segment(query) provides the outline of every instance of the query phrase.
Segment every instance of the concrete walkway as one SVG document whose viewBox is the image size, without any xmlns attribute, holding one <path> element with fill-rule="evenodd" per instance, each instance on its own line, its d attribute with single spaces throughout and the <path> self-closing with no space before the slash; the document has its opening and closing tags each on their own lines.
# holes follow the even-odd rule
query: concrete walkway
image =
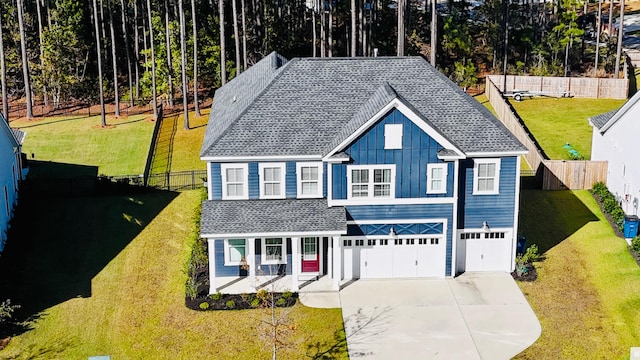
<svg viewBox="0 0 640 360">
<path fill-rule="evenodd" d="M 325 292 L 300 294 L 302 303 L 308 306 L 331 307 L 341 304 L 350 358 L 383 359 L 509 359 L 530 346 L 540 336 L 541 328 L 535 315 L 514 280 L 506 273 L 464 274 L 456 278 L 441 280 L 362 280 L 356 281 L 343 288 L 339 294 Z"/>
</svg>

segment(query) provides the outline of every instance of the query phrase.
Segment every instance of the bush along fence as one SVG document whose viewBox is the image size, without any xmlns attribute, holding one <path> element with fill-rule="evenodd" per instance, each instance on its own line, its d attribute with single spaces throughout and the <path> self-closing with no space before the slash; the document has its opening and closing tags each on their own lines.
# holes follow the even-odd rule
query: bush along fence
<svg viewBox="0 0 640 360">
<path fill-rule="evenodd" d="M 620 237 L 623 229 L 624 218 L 625 214 L 615 196 L 611 193 L 603 182 L 598 182 L 592 185 L 592 193 L 601 205 L 601 207 L 604 213 L 610 216 L 613 223 L 618 228 L 613 228 Z"/>
</svg>

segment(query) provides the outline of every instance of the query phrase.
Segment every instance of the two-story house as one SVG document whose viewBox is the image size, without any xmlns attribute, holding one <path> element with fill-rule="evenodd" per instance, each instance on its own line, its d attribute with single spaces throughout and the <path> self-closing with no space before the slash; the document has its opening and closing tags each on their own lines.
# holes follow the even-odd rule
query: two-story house
<svg viewBox="0 0 640 360">
<path fill-rule="evenodd" d="M 9 227 L 9 223 L 13 215 L 13 211 L 18 199 L 18 193 L 19 183 L 22 178 L 22 157 L 21 148 L 25 135 L 22 131 L 10 128 L 4 117 L 0 113 L 0 253 L 4 248 L 7 237 L 7 231 Z"/>
<path fill-rule="evenodd" d="M 201 236 L 209 241 L 210 291 L 215 293 L 222 277 L 256 276 L 259 272 L 291 275 L 291 290 L 298 291 L 300 281 L 329 276 L 334 289 L 353 278 L 383 278 L 448 277 L 466 271 L 513 271 L 515 258 L 519 192 L 520 157 L 527 150 L 491 113 L 420 57 L 330 58 L 297 58 L 289 60 L 274 52 L 216 91 L 200 158 L 208 164 L 208 197 L 202 208 Z"/>
</svg>

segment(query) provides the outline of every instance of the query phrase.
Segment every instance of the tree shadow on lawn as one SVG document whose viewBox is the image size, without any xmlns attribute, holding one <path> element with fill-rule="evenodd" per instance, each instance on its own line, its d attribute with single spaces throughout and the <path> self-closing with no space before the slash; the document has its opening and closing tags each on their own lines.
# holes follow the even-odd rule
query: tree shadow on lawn
<svg viewBox="0 0 640 360">
<path fill-rule="evenodd" d="M 589 222 L 600 220 L 570 190 L 553 191 L 531 190 L 522 190 L 520 198 L 519 233 L 526 237 L 527 245 L 536 244 L 541 255 L 570 236 Z"/>
<path fill-rule="evenodd" d="M 30 192 L 31 182 L 47 181 L 44 177 L 24 183 L 21 189 L 19 203 L 16 209 L 6 246 L 0 257 L 0 273 L 2 277 L 0 284 L 0 299 L 10 298 L 13 303 L 21 306 L 16 316 L 18 320 L 34 319 L 43 314 L 43 310 L 72 298 L 92 296 L 91 281 L 114 258 L 176 197 L 177 193 L 161 191 L 115 195 L 69 196 L 44 196 L 40 193 Z M 83 173 L 89 171 L 76 165 Z M 16 328 L 13 335 L 20 333 L 20 329 Z"/>
</svg>

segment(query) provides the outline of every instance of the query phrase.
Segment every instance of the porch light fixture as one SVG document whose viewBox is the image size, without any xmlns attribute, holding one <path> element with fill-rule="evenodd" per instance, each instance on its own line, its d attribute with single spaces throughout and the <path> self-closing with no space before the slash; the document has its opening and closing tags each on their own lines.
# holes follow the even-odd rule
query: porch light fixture
<svg viewBox="0 0 640 360">
<path fill-rule="evenodd" d="M 390 228 L 389 236 L 391 237 L 395 237 L 396 235 L 396 234 L 393 227 Z"/>
<path fill-rule="evenodd" d="M 489 232 L 490 230 L 490 228 L 487 222 L 488 221 L 483 221 L 481 229 L 485 232 Z"/>
</svg>

